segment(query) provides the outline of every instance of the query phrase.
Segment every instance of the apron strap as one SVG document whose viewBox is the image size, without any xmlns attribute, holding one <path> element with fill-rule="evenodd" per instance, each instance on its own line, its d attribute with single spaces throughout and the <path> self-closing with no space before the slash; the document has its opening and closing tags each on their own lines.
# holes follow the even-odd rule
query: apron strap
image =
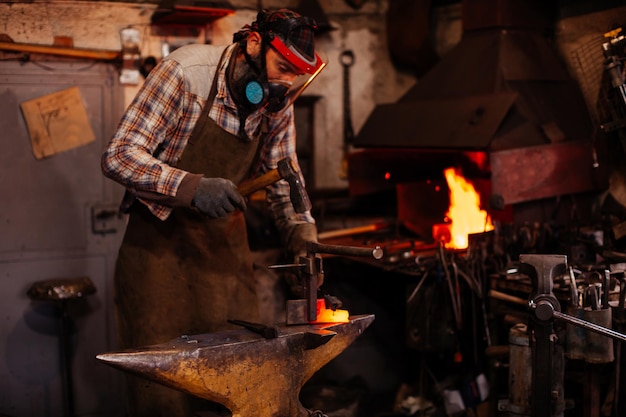
<svg viewBox="0 0 626 417">
<path fill-rule="evenodd" d="M 200 137 L 203 130 L 204 125 L 209 117 L 208 115 L 213 104 L 213 101 L 217 93 L 217 81 L 219 77 L 219 72 L 224 60 L 228 50 L 227 47 L 223 52 L 220 58 L 214 77 L 210 91 L 201 114 L 196 123 L 193 130 L 188 142 L 193 143 Z"/>
</svg>

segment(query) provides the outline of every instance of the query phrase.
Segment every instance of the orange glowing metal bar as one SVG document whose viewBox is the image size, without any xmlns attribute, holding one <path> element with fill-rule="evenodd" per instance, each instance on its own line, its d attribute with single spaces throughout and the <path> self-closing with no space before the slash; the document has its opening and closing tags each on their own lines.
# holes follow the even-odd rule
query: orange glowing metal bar
<svg viewBox="0 0 626 417">
<path fill-rule="evenodd" d="M 349 312 L 346 310 L 337 309 L 335 310 L 325 308 L 325 299 L 318 299 L 316 304 L 317 312 L 317 320 L 309 322 L 312 323 L 349 323 Z"/>
</svg>

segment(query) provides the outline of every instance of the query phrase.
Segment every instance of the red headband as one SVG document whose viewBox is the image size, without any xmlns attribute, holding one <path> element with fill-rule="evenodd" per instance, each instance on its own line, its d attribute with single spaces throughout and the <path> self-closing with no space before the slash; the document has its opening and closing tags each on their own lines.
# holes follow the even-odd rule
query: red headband
<svg viewBox="0 0 626 417">
<path fill-rule="evenodd" d="M 284 43 L 280 37 L 275 34 L 272 34 L 270 44 L 274 48 L 291 64 L 299 70 L 308 74 L 313 74 L 320 68 L 322 61 L 318 54 L 314 52 L 315 56 L 313 61 L 308 60 L 301 54 L 297 52 L 294 48 L 290 48 Z"/>
</svg>

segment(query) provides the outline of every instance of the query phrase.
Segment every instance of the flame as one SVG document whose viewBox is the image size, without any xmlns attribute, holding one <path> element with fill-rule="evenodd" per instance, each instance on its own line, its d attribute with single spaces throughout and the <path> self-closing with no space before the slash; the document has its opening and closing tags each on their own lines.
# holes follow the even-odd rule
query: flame
<svg viewBox="0 0 626 417">
<path fill-rule="evenodd" d="M 345 323 L 349 322 L 349 312 L 346 310 L 337 309 L 335 310 L 325 308 L 325 299 L 318 299 L 316 304 L 317 310 L 317 320 L 309 322 L 312 323 Z"/>
<path fill-rule="evenodd" d="M 468 247 L 468 235 L 470 234 L 486 232 L 495 229 L 485 210 L 480 210 L 480 196 L 476 191 L 471 183 L 467 182 L 464 177 L 453 168 L 449 168 L 443 171 L 449 187 L 450 203 L 448 210 L 447 217 L 451 220 L 450 229 L 450 241 L 445 244 L 446 247 L 451 248 L 463 249 Z"/>
</svg>

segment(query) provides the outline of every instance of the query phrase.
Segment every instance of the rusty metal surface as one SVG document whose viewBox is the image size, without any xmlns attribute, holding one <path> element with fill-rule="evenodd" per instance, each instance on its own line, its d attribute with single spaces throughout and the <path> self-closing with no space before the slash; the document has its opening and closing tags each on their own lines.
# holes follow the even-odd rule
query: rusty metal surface
<svg viewBox="0 0 626 417">
<path fill-rule="evenodd" d="M 180 337 L 162 344 L 97 355 L 97 359 L 109 365 L 170 387 L 226 406 L 232 413 L 232 417 L 308 417 L 309 413 L 301 404 L 298 397 L 302 386 L 323 366 L 344 351 L 374 321 L 374 315 L 351 316 L 348 323 L 318 325 L 280 326 L 278 338 L 266 339 L 253 332 L 242 329 Z"/>
<path fill-rule="evenodd" d="M 592 145 L 585 141 L 572 141 L 555 144 L 522 148 L 490 153 L 492 176 L 492 193 L 500 195 L 504 198 L 505 204 L 511 204 L 555 196 L 592 191 L 606 187 L 608 174 L 606 165 L 601 165 L 597 168 L 593 168 L 593 152 Z"/>
<path fill-rule="evenodd" d="M 376 107 L 365 123 L 357 141 L 358 146 L 416 147 L 427 148 L 486 149 L 518 95 L 514 91 L 454 98 L 431 98 L 391 104 L 383 104 Z"/>
<path fill-rule="evenodd" d="M 547 143 L 552 140 L 550 132 L 545 132 L 545 126 L 555 126 L 566 140 L 589 139 L 591 135 L 590 118 L 580 88 L 568 74 L 563 63 L 545 37 L 540 34 L 524 31 L 493 30 L 465 35 L 460 43 L 396 103 L 380 105 L 375 108 L 354 141 L 356 147 L 419 147 L 449 149 L 467 149 L 479 146 L 483 149 L 492 149 L 492 139 L 499 137 L 497 147 L 503 149 Z M 507 133 L 526 123 L 530 125 L 520 144 L 518 138 L 508 144 Z"/>
</svg>

